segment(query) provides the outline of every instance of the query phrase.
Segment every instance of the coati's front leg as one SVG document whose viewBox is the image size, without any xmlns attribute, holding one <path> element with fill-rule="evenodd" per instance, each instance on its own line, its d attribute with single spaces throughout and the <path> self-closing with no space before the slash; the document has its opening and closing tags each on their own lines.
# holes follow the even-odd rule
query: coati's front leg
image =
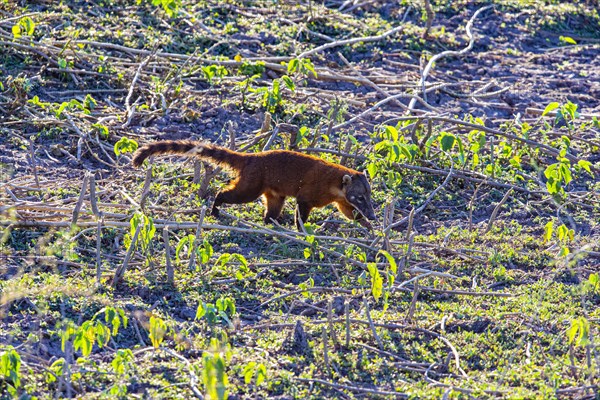
<svg viewBox="0 0 600 400">
<path fill-rule="evenodd" d="M 219 217 L 219 207 L 223 204 L 239 204 L 252 202 L 258 198 L 261 194 L 261 188 L 247 184 L 242 180 L 238 180 L 233 185 L 218 193 L 215 199 L 211 213 L 215 217 Z"/>
<path fill-rule="evenodd" d="M 275 220 L 279 218 L 284 205 L 285 200 L 285 196 L 280 196 L 274 195 L 270 193 L 265 193 L 266 207 L 264 218 L 264 224 L 271 223 L 271 220 Z"/>
<path fill-rule="evenodd" d="M 307 222 L 309 215 L 313 207 L 310 203 L 298 200 L 297 205 L 296 213 L 295 217 L 297 229 L 301 232 L 303 231 L 301 224 Z"/>
<path fill-rule="evenodd" d="M 364 216 L 350 204 L 340 203 L 339 202 L 335 204 L 337 207 L 348 219 L 357 221 L 359 223 L 364 227 L 372 231 L 372 226 Z"/>
</svg>

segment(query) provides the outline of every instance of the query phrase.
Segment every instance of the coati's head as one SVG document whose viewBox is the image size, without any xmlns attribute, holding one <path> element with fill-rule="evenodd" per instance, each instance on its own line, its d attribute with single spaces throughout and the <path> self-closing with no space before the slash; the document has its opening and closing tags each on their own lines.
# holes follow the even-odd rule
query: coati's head
<svg viewBox="0 0 600 400">
<path fill-rule="evenodd" d="M 359 174 L 348 175 L 344 175 L 342 180 L 343 190 L 347 201 L 358 211 L 365 217 L 370 220 L 374 220 L 376 219 L 373 207 L 371 201 L 371 189 L 368 181 L 364 173 L 357 173 Z"/>
</svg>

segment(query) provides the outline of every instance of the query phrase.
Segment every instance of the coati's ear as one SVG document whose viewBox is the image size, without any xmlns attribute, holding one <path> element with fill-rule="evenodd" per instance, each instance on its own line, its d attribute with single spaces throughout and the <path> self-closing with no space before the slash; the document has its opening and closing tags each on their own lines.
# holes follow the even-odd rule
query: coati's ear
<svg viewBox="0 0 600 400">
<path fill-rule="evenodd" d="M 349 175 L 344 175 L 342 179 L 342 183 L 344 187 L 350 184 L 352 180 L 352 177 Z"/>
</svg>

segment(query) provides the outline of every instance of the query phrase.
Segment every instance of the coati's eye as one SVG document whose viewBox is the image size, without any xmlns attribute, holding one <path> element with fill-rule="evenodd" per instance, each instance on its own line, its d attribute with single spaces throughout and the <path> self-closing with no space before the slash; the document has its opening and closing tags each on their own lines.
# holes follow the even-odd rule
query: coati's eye
<svg viewBox="0 0 600 400">
<path fill-rule="evenodd" d="M 352 201 L 354 201 L 356 199 L 355 196 L 351 196 L 348 198 Z"/>
</svg>

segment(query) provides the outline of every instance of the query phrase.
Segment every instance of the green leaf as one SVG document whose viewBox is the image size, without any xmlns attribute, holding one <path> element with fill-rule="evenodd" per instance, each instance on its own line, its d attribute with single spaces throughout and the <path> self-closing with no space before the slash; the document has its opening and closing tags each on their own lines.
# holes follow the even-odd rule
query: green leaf
<svg viewBox="0 0 600 400">
<path fill-rule="evenodd" d="M 280 82 L 282 82 L 278 79 L 275 79 L 272 83 L 272 92 L 274 96 L 273 96 L 275 99 L 279 97 L 280 91 Z"/>
<path fill-rule="evenodd" d="M 154 347 L 157 348 L 159 347 L 163 340 L 167 330 L 167 326 L 163 320 L 157 317 L 152 316 L 150 319 L 150 328 L 149 337 Z"/>
<path fill-rule="evenodd" d="M 451 149 L 454 145 L 455 141 L 456 138 L 454 134 L 452 134 L 444 132 L 443 135 L 440 140 L 441 147 L 443 151 L 447 151 Z"/>
<path fill-rule="evenodd" d="M 558 257 L 565 257 L 570 254 L 570 251 L 568 247 L 566 246 L 561 246 L 560 250 L 558 254 Z"/>
<path fill-rule="evenodd" d="M 63 327 L 63 331 L 61 335 L 61 349 L 64 353 L 66 343 L 72 336 L 72 335 L 76 333 L 76 331 L 71 321 L 67 321 L 66 325 Z"/>
<path fill-rule="evenodd" d="M 125 311 L 122 309 L 118 309 L 119 314 L 121 318 L 122 323 L 124 328 L 127 328 L 128 324 L 128 318 L 125 314 Z"/>
<path fill-rule="evenodd" d="M 35 27 L 36 26 L 33 20 L 30 17 L 26 17 L 21 19 L 19 23 L 24 29 L 26 34 L 30 36 L 33 35 Z"/>
<path fill-rule="evenodd" d="M 580 317 L 571 321 L 571 325 L 566 331 L 569 342 L 569 344 L 572 344 L 576 346 L 586 346 L 590 343 L 589 336 L 589 321 L 584 317 Z"/>
<path fill-rule="evenodd" d="M 15 389 L 20 386 L 20 376 L 21 358 L 18 352 L 11 346 L 4 349 L 0 355 L 0 381 L 4 381 L 4 384 L 8 383 L 9 386 L 8 391 L 13 394 L 12 398 L 17 398 Z M 11 398 L 10 396 L 5 398 Z M 5 385 L 0 385 L 1 387 Z"/>
<path fill-rule="evenodd" d="M 62 58 L 59 58 L 58 60 L 58 64 L 59 68 L 64 69 L 68 68 L 67 67 L 67 63 L 66 59 Z"/>
<path fill-rule="evenodd" d="M 472 156 L 472 163 L 473 167 L 477 167 L 475 166 L 479 165 L 479 161 L 480 159 L 478 154 L 477 153 L 473 153 Z"/>
<path fill-rule="evenodd" d="M 108 127 L 102 124 L 98 123 L 94 123 L 93 125 L 92 123 L 92 127 L 96 129 L 96 130 L 99 134 L 100 137 L 107 139 L 109 136 L 109 132 Z"/>
<path fill-rule="evenodd" d="M 364 271 L 358 276 L 357 283 L 360 286 L 365 286 L 367 282 L 366 279 L 366 271 Z"/>
<path fill-rule="evenodd" d="M 381 296 L 383 292 L 383 279 L 375 263 L 368 263 L 367 266 L 371 279 L 371 291 L 376 303 Z"/>
<path fill-rule="evenodd" d="M 586 160 L 579 160 L 577 164 L 578 166 L 582 168 L 586 171 L 593 177 L 594 175 L 592 172 L 590 168 L 591 162 L 590 162 Z"/>
<path fill-rule="evenodd" d="M 391 147 L 393 151 L 389 156 L 390 160 L 390 161 L 394 162 L 398 160 L 400 157 L 401 152 L 400 150 L 400 146 L 396 143 L 394 143 Z"/>
<path fill-rule="evenodd" d="M 373 162 L 374 163 L 369 163 L 366 168 L 370 178 L 372 179 L 376 177 L 378 172 L 378 168 L 377 164 Z"/>
<path fill-rule="evenodd" d="M 247 270 L 248 268 L 248 260 L 242 255 L 237 253 L 233 253 L 231 256 L 232 259 L 239 261 L 239 262 L 244 270 Z"/>
<path fill-rule="evenodd" d="M 197 312 L 195 318 L 197 320 L 201 319 L 207 312 L 207 307 L 206 303 L 202 302 L 198 305 Z"/>
<path fill-rule="evenodd" d="M 406 145 L 401 145 L 400 148 L 401 153 L 403 154 L 406 159 L 411 160 L 412 160 L 413 156 L 413 155 L 409 149 L 410 148 Z"/>
<path fill-rule="evenodd" d="M 309 259 L 310 258 L 312 254 L 312 250 L 309 248 L 305 248 L 303 252 L 303 254 L 305 258 L 305 259 Z"/>
<path fill-rule="evenodd" d="M 562 163 L 561 162 L 560 168 L 560 172 L 564 182 L 566 186 L 567 185 L 572 181 L 572 175 L 569 167 L 568 164 Z"/>
<path fill-rule="evenodd" d="M 236 308 L 234 299 L 229 297 L 225 299 L 226 310 L 229 310 L 229 314 L 232 316 L 235 315 L 236 311 Z"/>
<path fill-rule="evenodd" d="M 466 160 L 465 158 L 465 154 L 463 144 L 461 139 L 459 138 L 461 137 L 456 137 L 456 142 L 457 140 L 459 150 L 459 154 L 458 158 L 461 165 L 464 165 Z"/>
<path fill-rule="evenodd" d="M 293 92 L 295 91 L 295 85 L 293 81 L 289 76 L 285 75 L 281 77 L 287 87 Z"/>
<path fill-rule="evenodd" d="M 54 373 L 52 374 L 48 372 L 46 376 L 46 382 L 49 383 L 56 381 L 56 377 L 54 376 L 59 376 L 59 377 L 63 375 L 63 370 L 65 362 L 65 358 L 59 358 L 50 365 L 49 370 L 50 371 Z"/>
<path fill-rule="evenodd" d="M 547 180 L 546 185 L 547 189 L 550 194 L 554 194 L 558 193 L 561 189 L 560 182 L 552 177 Z"/>
<path fill-rule="evenodd" d="M 257 387 L 259 385 L 266 380 L 267 376 L 267 372 L 265 364 L 259 363 L 256 372 L 256 383 Z"/>
<path fill-rule="evenodd" d="M 97 104 L 97 101 L 89 94 L 87 94 L 84 100 L 83 105 L 84 109 L 91 112 L 92 111 L 96 108 Z"/>
<path fill-rule="evenodd" d="M 252 378 L 254 375 L 256 367 L 257 362 L 252 361 L 245 366 L 243 370 L 243 373 L 245 384 L 249 384 L 251 382 Z"/>
<path fill-rule="evenodd" d="M 561 105 L 557 102 L 552 102 L 547 105 L 542 114 L 542 116 L 544 116 L 548 114 L 550 112 L 558 108 Z"/>
<path fill-rule="evenodd" d="M 18 38 L 22 37 L 22 30 L 20 25 L 16 24 L 12 26 L 12 33 L 14 37 L 14 38 Z"/>
<path fill-rule="evenodd" d="M 114 149 L 115 155 L 118 156 L 122 154 L 130 152 L 134 152 L 136 151 L 138 147 L 138 143 L 134 140 L 123 137 L 116 144 L 115 142 Z"/>
<path fill-rule="evenodd" d="M 262 60 L 254 63 L 250 62 L 244 62 L 240 67 L 240 73 L 246 76 L 250 76 L 250 82 L 258 78 L 264 73 L 265 69 L 265 64 Z"/>
<path fill-rule="evenodd" d="M 569 343 L 569 344 L 573 344 L 575 337 L 576 336 L 579 329 L 579 321 L 580 320 L 576 319 L 571 321 L 571 325 L 567 330 L 566 332 Z"/>
<path fill-rule="evenodd" d="M 99 347 L 103 347 L 107 345 L 111 337 L 111 332 L 109 328 L 103 324 L 101 322 L 97 321 L 95 327 L 95 334 L 96 342 Z"/>
<path fill-rule="evenodd" d="M 82 326 L 78 332 L 73 342 L 74 347 L 75 351 L 81 349 L 82 355 L 85 357 L 90 356 L 93 344 L 93 343 L 90 337 L 94 337 L 89 335 L 86 329 Z"/>
<path fill-rule="evenodd" d="M 544 174 L 547 179 L 553 178 L 557 178 L 558 176 L 558 168 L 559 164 L 557 163 L 549 165 L 546 169 L 545 168 Z"/>
<path fill-rule="evenodd" d="M 516 155 L 510 159 L 509 162 L 512 166 L 518 169 L 522 168 L 521 167 L 521 159 L 519 155 Z"/>
<path fill-rule="evenodd" d="M 120 313 L 117 313 L 115 309 L 111 307 L 109 307 L 107 311 L 106 320 L 107 323 L 111 323 L 113 327 L 112 334 L 113 336 L 117 335 L 119 328 L 121 324 L 121 320 L 120 316 L 122 316 L 124 319 L 123 323 L 126 328 L 127 323 L 127 319 L 124 315 L 124 311 L 120 309 Z M 108 313 L 110 311 L 111 315 L 109 317 Z M 123 313 L 122 315 L 120 314 Z"/>
<path fill-rule="evenodd" d="M 40 101 L 39 97 L 36 94 L 33 98 L 28 100 L 28 103 L 38 106 L 43 109 L 47 107 L 49 104 L 50 103 L 45 103 Z"/>
<path fill-rule="evenodd" d="M 397 264 L 395 260 L 392 255 L 388 252 L 384 250 L 379 250 L 379 253 L 383 255 L 387 260 L 389 264 L 391 272 L 394 274 L 398 273 L 397 272 Z"/>
<path fill-rule="evenodd" d="M 198 252 L 200 257 L 200 260 L 202 264 L 206 264 L 210 259 L 214 253 L 214 251 L 212 245 L 205 239 L 202 246 L 198 248 Z"/>
<path fill-rule="evenodd" d="M 55 112 L 55 115 L 58 117 L 60 117 L 64 111 L 69 105 L 70 104 L 66 102 L 62 102 L 58 108 Z"/>
<path fill-rule="evenodd" d="M 391 126 L 386 126 L 386 134 L 387 134 L 389 139 L 393 141 L 394 143 L 399 141 L 398 140 L 399 136 L 398 131 L 395 127 Z"/>
<path fill-rule="evenodd" d="M 229 253 L 222 253 L 216 261 L 214 266 L 219 265 L 222 267 L 224 267 L 229 261 L 231 257 L 231 254 Z"/>
<path fill-rule="evenodd" d="M 557 238 L 560 240 L 558 241 L 563 241 L 568 238 L 569 230 L 566 226 L 567 225 L 563 224 L 559 226 L 557 230 Z"/>
<path fill-rule="evenodd" d="M 178 13 L 178 7 L 177 1 L 173 0 L 161 0 L 162 6 L 165 12 L 168 16 L 172 18 L 176 16 Z"/>
<path fill-rule="evenodd" d="M 191 234 L 188 235 L 181 238 L 176 247 L 175 254 L 176 258 L 176 262 L 179 263 L 180 261 L 180 255 L 181 251 L 186 244 L 190 245 L 189 246 L 188 251 L 188 257 L 192 250 L 191 245 L 192 244 L 195 238 L 195 236 Z"/>
<path fill-rule="evenodd" d="M 565 43 L 570 44 L 576 45 L 577 43 L 573 38 L 566 36 L 560 36 L 559 39 L 560 41 Z"/>
<path fill-rule="evenodd" d="M 311 72 L 314 76 L 315 78 L 317 77 L 317 73 L 311 60 L 307 58 L 303 58 L 301 61 L 302 68 L 304 73 L 307 71 Z M 309 75 L 307 74 L 306 74 L 307 76 Z"/>
<path fill-rule="evenodd" d="M 588 279 L 589 283 L 593 285 L 593 286 L 597 286 L 600 285 L 600 274 L 596 273 L 593 273 L 592 275 L 591 273 Z"/>
<path fill-rule="evenodd" d="M 521 133 L 525 138 L 529 138 L 529 134 L 528 133 L 532 128 L 532 127 L 529 123 L 525 122 L 524 121 L 521 125 Z"/>
<path fill-rule="evenodd" d="M 381 151 L 382 150 L 386 150 L 390 148 L 391 147 L 391 143 L 389 140 L 386 140 L 379 142 L 374 145 L 374 151 L 377 152 Z"/>
<path fill-rule="evenodd" d="M 547 241 L 551 240 L 554 229 L 554 222 L 555 221 L 551 220 L 546 224 L 545 223 L 544 234 L 544 242 L 549 242 Z"/>
<path fill-rule="evenodd" d="M 299 59 L 296 58 L 291 60 L 290 61 L 287 66 L 287 70 L 288 74 L 292 74 L 298 70 L 299 63 Z"/>
</svg>

